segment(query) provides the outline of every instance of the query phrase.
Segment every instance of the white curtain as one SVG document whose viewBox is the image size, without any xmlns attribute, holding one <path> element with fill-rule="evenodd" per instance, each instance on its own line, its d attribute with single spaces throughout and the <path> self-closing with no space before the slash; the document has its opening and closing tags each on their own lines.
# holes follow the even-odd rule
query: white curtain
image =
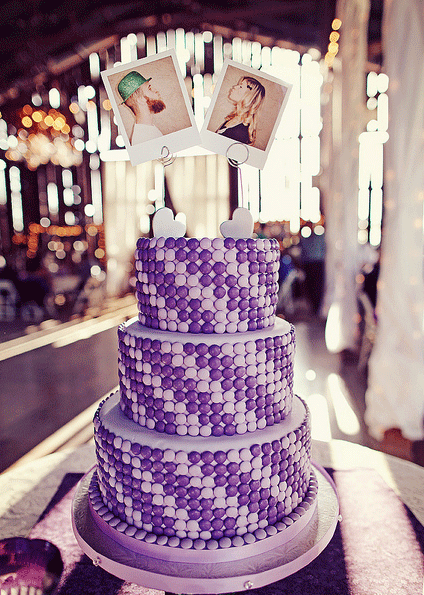
<svg viewBox="0 0 424 595">
<path fill-rule="evenodd" d="M 220 237 L 220 224 L 229 218 L 229 166 L 226 157 L 213 154 L 178 157 L 174 163 L 166 171 L 167 183 L 174 206 L 178 212 L 185 213 L 187 227 L 187 234 L 194 237 Z"/>
<path fill-rule="evenodd" d="M 326 340 L 328 349 L 333 352 L 354 348 L 356 343 L 357 323 L 356 283 L 358 242 L 357 238 L 358 168 L 359 145 L 358 138 L 364 129 L 365 115 L 365 69 L 367 57 L 367 39 L 369 8 L 369 0 L 338 0 L 336 14 L 342 22 L 339 54 L 334 63 L 333 71 L 332 124 L 331 152 L 329 173 L 325 180 L 327 187 L 324 191 L 326 198 L 326 294 L 323 305 L 328 311 L 326 331 Z"/>
<path fill-rule="evenodd" d="M 412 440 L 424 439 L 424 363 L 423 304 L 424 296 L 423 271 L 424 141 L 424 73 L 422 59 L 424 52 L 424 0 L 386 0 L 384 5 L 383 42 L 385 70 L 390 80 L 389 93 L 389 139 L 386 146 L 386 164 L 384 194 L 384 213 L 382 251 L 377 303 L 378 327 L 376 342 L 370 359 L 366 417 L 371 433 L 378 439 L 382 438 L 384 430 L 395 427 L 401 429 L 404 436 Z"/>
<path fill-rule="evenodd" d="M 149 215 L 152 211 L 153 205 L 158 208 L 163 205 L 164 185 L 164 166 L 155 160 L 140 164 L 134 167 L 127 161 L 105 162 L 103 168 L 103 185 L 106 252 L 108 256 L 107 283 L 108 295 L 115 296 L 128 291 L 128 284 L 137 238 L 149 232 L 150 226 Z M 174 163 L 166 167 L 166 178 L 171 198 L 176 211 L 185 214 L 188 234 L 197 237 L 219 237 L 219 225 L 229 217 L 229 166 L 226 158 L 220 155 L 210 154 L 197 156 L 178 156 Z"/>
</svg>

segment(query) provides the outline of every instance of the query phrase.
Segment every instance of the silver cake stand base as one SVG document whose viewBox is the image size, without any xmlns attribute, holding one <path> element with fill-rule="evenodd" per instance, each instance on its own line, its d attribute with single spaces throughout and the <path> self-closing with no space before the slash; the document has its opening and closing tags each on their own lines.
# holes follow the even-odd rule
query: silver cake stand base
<svg viewBox="0 0 424 595">
<path fill-rule="evenodd" d="M 324 469 L 315 466 L 315 472 L 318 482 L 318 500 L 315 512 L 310 522 L 295 538 L 280 546 L 267 552 L 240 560 L 214 563 L 186 563 L 167 560 L 165 552 L 162 560 L 135 553 L 119 544 L 102 532 L 94 520 L 89 505 L 88 489 L 94 469 L 83 477 L 78 485 L 73 504 L 73 528 L 77 541 L 84 552 L 93 562 L 111 574 L 124 580 L 150 588 L 176 593 L 193 594 L 214 594 L 243 591 L 264 586 L 289 576 L 307 565 L 323 551 L 330 541 L 335 531 L 339 517 L 339 504 L 334 484 Z"/>
</svg>

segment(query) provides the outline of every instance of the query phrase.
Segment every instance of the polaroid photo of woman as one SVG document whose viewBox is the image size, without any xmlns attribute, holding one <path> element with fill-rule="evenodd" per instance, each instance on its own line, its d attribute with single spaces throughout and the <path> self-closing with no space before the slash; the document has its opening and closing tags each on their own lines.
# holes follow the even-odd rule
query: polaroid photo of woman
<svg viewBox="0 0 424 595">
<path fill-rule="evenodd" d="M 174 50 L 170 50 L 134 62 L 120 65 L 102 72 L 102 77 L 120 132 L 123 137 L 132 165 L 159 158 L 199 144 L 200 138 L 191 105 Z"/>
<path fill-rule="evenodd" d="M 267 74 L 230 60 L 225 60 L 201 131 L 202 147 L 225 156 L 234 163 L 245 163 L 263 169 L 279 123 L 286 105 L 292 85 Z"/>
</svg>

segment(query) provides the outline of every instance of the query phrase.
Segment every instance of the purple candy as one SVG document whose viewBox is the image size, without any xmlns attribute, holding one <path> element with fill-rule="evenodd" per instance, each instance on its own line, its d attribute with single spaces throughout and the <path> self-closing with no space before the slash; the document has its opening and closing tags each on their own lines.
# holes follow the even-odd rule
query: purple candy
<svg viewBox="0 0 424 595">
<path fill-rule="evenodd" d="M 181 248 L 175 252 L 175 257 L 178 261 L 182 262 L 186 260 L 187 256 L 186 251 Z"/>
<path fill-rule="evenodd" d="M 199 267 L 199 270 L 202 274 L 203 275 L 209 274 L 210 273 L 212 269 L 212 265 L 208 262 L 202 262 Z"/>
<path fill-rule="evenodd" d="M 233 384 L 232 380 L 226 378 L 221 384 L 223 390 L 226 391 L 231 390 L 233 386 Z M 229 368 L 228 370 L 231 375 L 232 373 L 232 372 Z M 224 376 L 225 378 L 225 373 Z"/>
<path fill-rule="evenodd" d="M 131 446 L 131 450 L 132 454 L 136 456 L 140 454 L 141 450 L 141 448 L 140 444 L 136 443 L 133 443 Z"/>
<path fill-rule="evenodd" d="M 201 505 L 202 510 L 209 510 L 213 508 L 213 499 L 209 498 L 202 498 L 200 502 L 200 507 Z"/>
<path fill-rule="evenodd" d="M 214 511 L 209 509 L 207 510 L 205 510 L 201 509 L 200 512 L 201 514 L 201 518 L 206 521 L 210 521 L 214 516 Z"/>
<path fill-rule="evenodd" d="M 222 375 L 222 371 L 219 369 L 212 369 L 210 372 L 210 376 L 213 381 L 216 381 L 221 379 Z"/>
<path fill-rule="evenodd" d="M 236 241 L 234 238 L 230 238 L 228 237 L 224 239 L 224 244 L 225 248 L 229 249 L 229 250 L 234 248 L 236 245 Z"/>
<path fill-rule="evenodd" d="M 185 310 L 188 306 L 188 302 L 185 298 L 181 298 L 176 301 L 176 305 L 179 310 Z"/>
<path fill-rule="evenodd" d="M 221 421 L 221 416 L 217 413 L 215 413 L 210 416 L 210 420 L 211 424 L 217 427 L 218 425 Z"/>
<path fill-rule="evenodd" d="M 212 281 L 212 277 L 208 274 L 204 274 L 200 279 L 200 284 L 205 287 L 207 287 L 211 285 Z"/>
<path fill-rule="evenodd" d="M 225 379 L 232 379 L 234 375 L 233 369 L 228 367 L 222 370 L 222 374 Z"/>
<path fill-rule="evenodd" d="M 232 425 L 226 425 L 224 429 L 224 431 L 225 435 L 230 436 L 231 436 L 235 435 L 236 431 L 236 430 L 235 426 L 231 424 Z"/>
<path fill-rule="evenodd" d="M 175 246 L 175 238 L 171 237 L 167 237 L 165 240 L 165 246 L 168 248 L 174 248 Z"/>
<path fill-rule="evenodd" d="M 236 248 L 241 251 L 246 249 L 247 245 L 247 243 L 245 239 L 244 239 L 241 238 L 236 240 Z"/>
<path fill-rule="evenodd" d="M 224 520 L 224 524 L 227 529 L 231 529 L 235 527 L 236 523 L 236 519 L 234 518 L 228 517 Z"/>
<path fill-rule="evenodd" d="M 220 402 L 213 402 L 211 406 L 212 411 L 215 413 L 220 413 L 223 409 L 223 404 Z"/>
<path fill-rule="evenodd" d="M 225 465 L 223 464 L 217 464 L 215 467 L 215 471 L 218 476 L 220 476 L 225 477 L 226 469 Z"/>
<path fill-rule="evenodd" d="M 200 356 L 204 356 L 208 354 L 208 348 L 206 344 L 204 343 L 199 343 L 195 348 L 196 353 Z"/>
<path fill-rule="evenodd" d="M 212 526 L 209 520 L 201 520 L 199 523 L 199 528 L 203 531 L 208 531 L 210 530 Z"/>
<path fill-rule="evenodd" d="M 197 299 L 191 299 L 189 303 L 189 307 L 194 310 L 198 310 L 201 306 L 201 304 L 200 300 L 196 298 Z"/>
<path fill-rule="evenodd" d="M 230 462 L 227 466 L 228 472 L 232 475 L 237 474 L 239 471 L 239 464 L 235 462 Z"/>
<path fill-rule="evenodd" d="M 233 485 L 229 485 L 226 489 L 226 494 L 228 497 L 232 497 L 237 495 L 238 491 L 237 486 Z"/>
<path fill-rule="evenodd" d="M 219 437 L 223 435 L 224 431 L 224 429 L 220 426 L 215 425 L 212 429 L 212 435 L 216 437 Z M 218 484 L 217 482 L 218 478 L 217 477 L 216 484 L 219 485 L 224 485 L 222 484 Z M 224 477 L 224 482 L 226 481 Z"/>
<path fill-rule="evenodd" d="M 189 238 L 187 241 L 187 247 L 191 250 L 196 250 L 200 245 L 200 241 L 196 238 Z"/>
<path fill-rule="evenodd" d="M 184 284 L 183 286 L 179 286 L 176 291 L 179 297 L 184 298 L 188 296 L 188 289 Z"/>
<path fill-rule="evenodd" d="M 200 252 L 200 259 L 205 262 L 209 261 L 212 257 L 212 255 L 211 251 L 204 249 Z"/>
<path fill-rule="evenodd" d="M 164 466 L 166 471 L 169 473 L 174 473 L 176 469 L 176 464 L 172 462 L 168 461 L 167 461 Z"/>
<path fill-rule="evenodd" d="M 249 306 L 249 301 L 246 299 L 241 299 L 238 306 L 240 310 L 247 310 Z"/>
<path fill-rule="evenodd" d="M 211 323 L 213 321 L 214 317 L 213 313 L 210 311 L 204 311 L 201 316 L 202 320 L 207 323 Z M 206 332 L 208 331 L 203 331 Z"/>
<path fill-rule="evenodd" d="M 204 451 L 201 455 L 201 458 L 204 463 L 212 463 L 214 460 L 214 456 L 212 452 L 208 451 Z"/>
<path fill-rule="evenodd" d="M 192 403 L 188 403 L 186 409 L 187 407 L 187 412 L 190 414 L 194 414 L 198 412 L 198 407 L 197 403 L 190 402 Z"/>
<path fill-rule="evenodd" d="M 196 387 L 196 382 L 193 378 L 189 378 L 184 381 L 184 386 L 187 390 L 188 391 L 193 391 Z"/>
<path fill-rule="evenodd" d="M 211 368 L 212 369 L 216 369 L 220 368 L 221 364 L 221 362 L 219 358 L 217 357 L 211 357 L 209 360 L 209 364 Z"/>
<path fill-rule="evenodd" d="M 225 263 L 220 261 L 218 262 L 216 262 L 213 266 L 213 271 L 214 271 L 216 275 L 221 275 L 225 273 L 226 269 Z"/>
<path fill-rule="evenodd" d="M 208 464 L 204 464 L 202 467 L 202 471 L 205 476 L 209 476 L 213 474 L 214 472 L 214 468 L 212 465 Z"/>
<path fill-rule="evenodd" d="M 168 273 L 164 276 L 164 280 L 166 284 L 170 285 L 174 284 L 175 280 L 175 277 L 173 273 Z"/>
<path fill-rule="evenodd" d="M 216 286 L 214 290 L 214 296 L 219 299 L 223 298 L 225 296 L 226 292 L 224 288 L 220 286 Z"/>
</svg>

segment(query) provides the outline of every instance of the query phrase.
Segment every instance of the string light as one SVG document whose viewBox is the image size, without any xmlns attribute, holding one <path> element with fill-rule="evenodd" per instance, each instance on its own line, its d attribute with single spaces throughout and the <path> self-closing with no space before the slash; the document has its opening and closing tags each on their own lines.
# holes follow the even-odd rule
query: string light
<svg viewBox="0 0 424 595">
<path fill-rule="evenodd" d="M 338 31 L 341 27 L 342 23 L 340 19 L 335 18 L 332 23 L 332 31 L 329 36 L 329 42 L 326 53 L 324 58 L 325 62 L 330 69 L 333 64 L 335 56 L 336 56 L 339 50 L 339 43 L 340 35 Z"/>
</svg>

